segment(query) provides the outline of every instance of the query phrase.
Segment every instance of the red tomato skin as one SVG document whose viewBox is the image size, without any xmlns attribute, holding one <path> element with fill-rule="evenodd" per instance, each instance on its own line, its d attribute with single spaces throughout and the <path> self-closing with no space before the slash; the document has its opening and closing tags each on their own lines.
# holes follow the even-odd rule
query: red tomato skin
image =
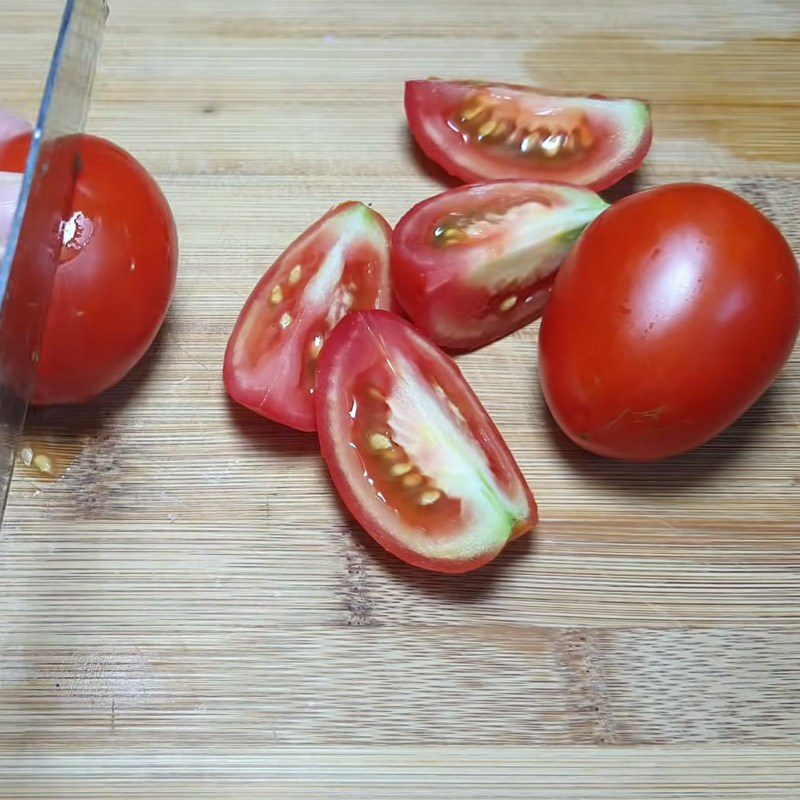
<svg viewBox="0 0 800 800">
<path fill-rule="evenodd" d="M 673 456 L 704 444 L 735 421 L 770 386 L 791 353 L 800 325 L 800 274 L 792 251 L 775 226 L 745 200 L 719 187 L 697 184 L 674 184 L 646 191 L 620 201 L 591 224 L 558 273 L 540 330 L 539 373 L 544 397 L 558 425 L 574 442 L 595 453 L 622 460 L 651 461 Z"/>
<path fill-rule="evenodd" d="M 83 134 L 80 145 L 82 171 L 78 181 L 73 207 L 91 220 L 92 234 L 85 246 L 58 266 L 44 331 L 33 402 L 37 405 L 81 403 L 116 384 L 134 367 L 148 349 L 166 317 L 177 274 L 178 242 L 174 219 L 164 195 L 144 167 L 123 149 L 99 137 Z M 29 134 L 0 147 L 0 170 L 23 171 L 30 141 Z"/>
</svg>

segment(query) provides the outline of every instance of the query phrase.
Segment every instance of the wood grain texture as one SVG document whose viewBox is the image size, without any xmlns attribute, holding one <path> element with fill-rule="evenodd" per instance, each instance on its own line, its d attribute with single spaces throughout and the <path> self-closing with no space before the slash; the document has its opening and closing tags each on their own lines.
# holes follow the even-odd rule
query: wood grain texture
<svg viewBox="0 0 800 800">
<path fill-rule="evenodd" d="M 150 355 L 123 384 L 85 407 L 33 412 L 27 438 L 52 456 L 63 476 L 56 481 L 19 467 L 0 539 L 0 798 L 495 798 L 653 800 L 657 798 L 795 798 L 800 796 L 800 357 L 797 351 L 779 381 L 742 420 L 705 448 L 662 465 L 633 467 L 591 457 L 565 441 L 546 416 L 535 378 L 537 325 L 458 361 L 509 442 L 541 505 L 542 526 L 496 562 L 473 575 L 445 578 L 408 569 L 375 547 L 344 513 L 328 482 L 314 437 L 286 431 L 228 403 L 220 381 L 221 354 L 238 309 L 257 278 L 297 233 L 337 201 L 361 198 L 395 221 L 411 204 L 440 190 L 446 178 L 417 154 L 403 123 L 402 82 L 413 75 L 475 76 L 652 98 L 657 138 L 645 169 L 615 193 L 678 179 L 702 179 L 737 190 L 776 220 L 797 253 L 800 248 L 800 6 L 795 0 L 617 1 L 335 0 L 115 0 L 89 125 L 134 152 L 162 183 L 179 223 L 182 265 L 173 310 Z M 56 27 L 57 0 L 4 0 L 0 14 L 0 91 L 3 103 L 29 115 L 36 106 Z"/>
</svg>

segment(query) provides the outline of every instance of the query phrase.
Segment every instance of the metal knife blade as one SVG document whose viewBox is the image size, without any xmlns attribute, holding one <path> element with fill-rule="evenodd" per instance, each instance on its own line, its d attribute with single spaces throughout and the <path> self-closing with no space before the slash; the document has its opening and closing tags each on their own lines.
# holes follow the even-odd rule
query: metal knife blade
<svg viewBox="0 0 800 800">
<path fill-rule="evenodd" d="M 34 382 L 36 365 L 56 268 L 60 258 L 65 220 L 69 220 L 75 185 L 81 168 L 76 137 L 84 128 L 108 8 L 105 0 L 67 0 L 43 95 L 18 202 L 0 269 L 0 521 L 4 512 L 16 452 Z"/>
</svg>

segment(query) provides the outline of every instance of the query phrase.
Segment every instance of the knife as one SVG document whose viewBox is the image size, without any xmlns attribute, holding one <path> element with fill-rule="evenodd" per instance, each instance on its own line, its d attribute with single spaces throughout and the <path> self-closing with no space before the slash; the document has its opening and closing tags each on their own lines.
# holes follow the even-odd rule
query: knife
<svg viewBox="0 0 800 800">
<path fill-rule="evenodd" d="M 10 481 L 28 402 L 32 394 L 44 325 L 63 241 L 65 221 L 69 219 L 76 182 L 81 169 L 76 136 L 84 129 L 108 7 L 105 0 L 67 0 L 47 79 L 13 220 L 0 265 L 0 522 L 5 510 Z"/>
</svg>

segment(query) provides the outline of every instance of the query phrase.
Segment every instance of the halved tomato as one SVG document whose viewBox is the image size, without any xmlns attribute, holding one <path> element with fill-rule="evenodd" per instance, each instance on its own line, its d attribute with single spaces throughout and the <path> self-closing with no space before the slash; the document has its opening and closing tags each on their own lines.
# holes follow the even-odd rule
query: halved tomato
<svg viewBox="0 0 800 800">
<path fill-rule="evenodd" d="M 331 334 L 320 359 L 316 405 L 321 449 L 341 498 L 361 525 L 386 549 L 408 563 L 431 570 L 452 573 L 468 571 L 491 561 L 510 540 L 530 530 L 538 520 L 535 500 L 504 440 L 454 362 L 403 320 L 385 311 L 350 313 Z"/>
<path fill-rule="evenodd" d="M 417 204 L 400 220 L 392 236 L 392 279 L 396 296 L 412 321 L 439 345 L 459 349 L 474 349 L 507 335 L 538 317 L 545 306 L 557 268 L 585 227 L 609 206 L 590 189 L 559 184 L 527 181 L 504 181 L 456 188 Z"/>
<path fill-rule="evenodd" d="M 407 82 L 405 96 L 406 112 L 412 132 L 426 154 L 453 175 L 470 182 L 511 178 L 558 181 L 600 190 L 611 185 L 639 167 L 650 146 L 652 134 L 648 104 L 638 100 L 599 96 L 556 95 L 529 87 L 465 81 L 424 80 Z"/>
<path fill-rule="evenodd" d="M 392 300 L 389 279 L 389 246 L 391 228 L 380 215 L 359 202 L 346 202 L 332 209 L 290 245 L 257 284 L 244 306 L 228 342 L 224 365 L 224 380 L 230 396 L 236 401 L 263 416 L 303 431 L 315 431 L 314 391 L 318 357 L 329 332 L 350 309 L 390 308 Z"/>
</svg>

